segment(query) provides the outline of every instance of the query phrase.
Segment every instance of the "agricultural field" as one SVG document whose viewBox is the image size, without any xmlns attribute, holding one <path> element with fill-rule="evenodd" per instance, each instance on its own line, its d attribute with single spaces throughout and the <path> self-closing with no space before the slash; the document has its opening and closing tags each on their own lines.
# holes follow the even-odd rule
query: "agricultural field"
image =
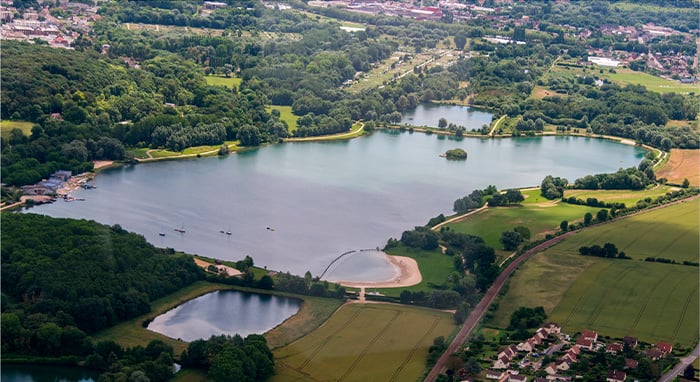
<svg viewBox="0 0 700 382">
<path fill-rule="evenodd" d="M 535 256 L 522 265 L 510 280 L 508 291 L 501 300 L 490 324 L 499 327 L 507 326 L 510 315 L 519 306 L 543 306 L 553 321 L 561 323 L 565 331 L 574 332 L 583 329 L 596 329 L 603 335 L 617 336 L 634 335 L 645 341 L 667 340 L 688 346 L 698 339 L 698 268 L 691 266 L 645 262 L 647 256 L 666 258 L 681 262 L 685 260 L 697 262 L 700 249 L 698 234 L 700 227 L 700 199 L 691 201 L 632 216 L 622 220 L 587 229 L 566 239 L 559 244 Z M 611 242 L 633 259 L 629 260 L 606 259 L 580 256 L 577 249 L 582 246 L 601 245 Z"/>
<path fill-rule="evenodd" d="M 30 122 L 20 121 L 14 121 L 4 120 L 0 122 L 0 134 L 5 137 L 8 137 L 12 130 L 16 128 L 19 128 L 25 136 L 29 136 L 31 134 L 31 130 L 35 123 Z"/>
<path fill-rule="evenodd" d="M 696 186 L 700 185 L 700 150 L 680 149 L 672 149 L 670 153 L 670 159 L 659 168 L 656 174 L 658 178 L 666 178 L 671 183 L 678 184 L 682 184 L 685 178 L 689 180 L 691 186 Z"/>
<path fill-rule="evenodd" d="M 280 113 L 280 119 L 287 123 L 288 129 L 290 133 L 294 132 L 297 127 L 297 121 L 299 118 L 297 115 L 293 114 L 291 106 L 284 106 L 272 105 L 270 106 L 266 106 L 266 109 L 269 113 L 272 110 L 278 110 Z"/>
<path fill-rule="evenodd" d="M 270 379 L 271 382 L 302 381 L 312 380 L 323 381 L 337 380 L 350 381 L 411 381 L 418 380 L 424 371 L 428 350 L 436 336 L 450 336 L 456 326 L 450 313 L 420 308 L 389 304 L 347 304 L 342 307 L 320 328 L 296 342 L 274 351 L 277 374 Z"/>
<path fill-rule="evenodd" d="M 206 75 L 205 80 L 208 85 L 217 86 L 223 86 L 229 88 L 233 88 L 238 89 L 242 80 L 241 78 L 237 77 L 226 77 L 211 75 Z"/>
</svg>

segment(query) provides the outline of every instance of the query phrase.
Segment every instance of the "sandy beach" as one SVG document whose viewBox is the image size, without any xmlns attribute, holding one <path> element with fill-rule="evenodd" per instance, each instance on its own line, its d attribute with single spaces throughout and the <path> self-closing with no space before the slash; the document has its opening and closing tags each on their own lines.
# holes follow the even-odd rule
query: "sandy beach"
<svg viewBox="0 0 700 382">
<path fill-rule="evenodd" d="M 363 281 L 359 282 L 345 281 L 336 281 L 344 286 L 358 288 L 391 288 L 412 286 L 418 284 L 423 280 L 417 263 L 414 259 L 408 257 L 387 255 L 388 259 L 397 270 L 397 274 L 393 279 L 384 281 Z"/>
</svg>

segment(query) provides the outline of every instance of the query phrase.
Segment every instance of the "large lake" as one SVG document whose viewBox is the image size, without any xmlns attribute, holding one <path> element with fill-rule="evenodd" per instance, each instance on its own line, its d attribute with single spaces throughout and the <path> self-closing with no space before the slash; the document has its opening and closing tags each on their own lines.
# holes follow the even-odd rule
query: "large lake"
<svg viewBox="0 0 700 382">
<path fill-rule="evenodd" d="M 33 365 L 21 364 L 2 364 L 2 368 L 0 368 L 0 380 L 3 382 L 92 382 L 98 379 L 98 373 L 91 370 L 58 366 Z"/>
<path fill-rule="evenodd" d="M 231 335 L 239 334 L 243 337 L 255 333 L 261 334 L 275 327 L 297 312 L 300 307 L 300 301 L 296 299 L 269 295 L 230 291 L 213 292 L 191 300 L 157 317 L 148 325 L 148 329 L 165 335 L 169 337 L 183 340 L 188 342 L 199 339 L 207 339 L 214 335 L 226 334 Z"/>
<path fill-rule="evenodd" d="M 455 199 L 494 183 L 499 189 L 537 185 L 548 174 L 574 179 L 591 173 L 610 172 L 637 165 L 645 154 L 644 149 L 603 140 L 580 137 L 538 137 L 511 139 L 452 139 L 419 133 L 377 131 L 371 135 L 347 141 L 290 143 L 272 145 L 226 157 L 171 161 L 143 164 L 103 172 L 93 181 L 96 189 L 75 191 L 73 195 L 87 199 L 70 203 L 62 201 L 33 208 L 29 211 L 53 216 L 91 219 L 107 224 L 119 224 L 126 229 L 143 235 L 154 245 L 227 260 L 238 260 L 250 254 L 257 265 L 302 275 L 308 270 L 318 276 L 337 255 L 350 250 L 383 247 L 389 237 L 400 237 L 402 231 L 424 224 L 433 216 L 450 213 Z M 333 280 L 360 278 L 392 278 L 394 270 L 374 252 L 358 252 L 332 268 L 326 278 Z M 458 146 L 469 152 L 467 161 L 448 161 L 438 155 Z M 187 233 L 179 234 L 172 229 L 184 227 Z"/>
</svg>

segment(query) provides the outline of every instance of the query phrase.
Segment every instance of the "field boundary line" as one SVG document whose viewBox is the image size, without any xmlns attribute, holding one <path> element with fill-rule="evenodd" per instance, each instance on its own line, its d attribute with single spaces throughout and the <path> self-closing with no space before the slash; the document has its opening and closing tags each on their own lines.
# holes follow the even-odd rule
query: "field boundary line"
<svg viewBox="0 0 700 382">
<path fill-rule="evenodd" d="M 314 349 L 314 350 L 304 362 L 299 366 L 298 370 L 300 371 L 306 367 L 311 361 L 320 351 L 325 345 L 329 343 L 329 340 L 327 339 Z M 359 316 L 361 310 L 357 309 L 345 322 L 340 328 L 346 327 Z M 337 334 L 340 329 L 339 329 L 333 334 Z"/>
<path fill-rule="evenodd" d="M 338 380 L 338 382 L 343 381 L 352 372 L 365 356 L 370 348 L 374 345 L 389 327 L 402 313 L 401 311 L 395 309 L 394 315 L 382 328 L 367 344 L 363 350 L 341 377 Z"/>
<path fill-rule="evenodd" d="M 401 372 L 410 361 L 413 356 L 417 350 L 419 344 L 427 338 L 434 330 L 442 319 L 440 317 L 436 317 L 433 321 L 433 323 L 428 331 L 418 340 L 400 366 L 397 368 L 389 381 L 391 382 L 396 381 Z"/>
<path fill-rule="evenodd" d="M 675 327 L 672 336 L 672 340 L 675 340 L 681 327 L 691 301 L 693 296 L 693 292 L 691 291 L 686 298 L 685 305 L 684 303 L 683 309 Z"/>
</svg>

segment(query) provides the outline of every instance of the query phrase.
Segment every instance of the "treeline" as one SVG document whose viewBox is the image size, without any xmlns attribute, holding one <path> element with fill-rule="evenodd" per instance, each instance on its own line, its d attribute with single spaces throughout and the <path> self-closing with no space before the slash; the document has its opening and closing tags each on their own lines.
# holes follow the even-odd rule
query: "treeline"
<svg viewBox="0 0 700 382">
<path fill-rule="evenodd" d="M 274 374 L 274 357 L 263 335 L 252 334 L 243 339 L 239 334 L 232 337 L 224 335 L 211 337 L 207 340 L 200 339 L 190 342 L 187 348 L 181 355 L 180 360 L 183 367 L 203 370 L 207 371 L 207 376 L 216 382 L 234 381 L 251 382 L 263 381 Z"/>
<path fill-rule="evenodd" d="M 524 307 L 520 307 L 511 314 L 510 322 L 507 330 L 516 331 L 511 335 L 511 339 L 516 340 L 525 340 L 533 334 L 528 330 L 536 328 L 543 324 L 548 317 L 542 306 L 539 306 L 534 308 Z"/>
<path fill-rule="evenodd" d="M 197 267 L 189 256 L 176 254 L 171 250 L 155 248 L 139 235 L 128 233 L 117 225 L 111 227 L 84 220 L 57 219 L 35 214 L 3 214 L 2 245 L 2 312 L 17 317 L 17 331 L 3 333 L 3 345 L 8 352 L 41 355 L 52 355 L 64 351 L 62 336 L 45 338 L 40 333 L 48 328 L 60 334 L 65 331 L 77 336 L 91 333 L 150 311 L 150 302 L 204 278 L 203 272 Z"/>
<path fill-rule="evenodd" d="M 625 189 L 638 190 L 643 189 L 647 186 L 654 183 L 655 179 L 651 166 L 648 171 L 642 171 L 637 168 L 632 167 L 627 169 L 621 169 L 614 173 L 604 174 L 587 175 L 574 181 L 572 188 L 577 189 L 589 189 L 593 190 L 602 189 Z"/>
<path fill-rule="evenodd" d="M 584 256 L 591 256 L 609 258 L 628 259 L 632 259 L 623 252 L 619 252 L 619 251 L 615 244 L 607 242 L 602 247 L 596 244 L 589 247 L 587 246 L 583 246 L 578 249 L 579 253 Z"/>
<path fill-rule="evenodd" d="M 585 200 L 572 196 L 568 198 L 562 198 L 562 202 L 570 204 L 579 205 L 584 205 L 592 207 L 622 209 L 626 208 L 625 203 L 615 202 L 611 203 L 600 201 L 596 198 L 589 197 Z"/>
<path fill-rule="evenodd" d="M 700 263 L 696 262 L 688 261 L 683 261 L 682 263 L 678 263 L 676 260 L 663 258 L 651 257 L 646 257 L 643 261 L 650 262 L 656 262 L 670 264 L 680 264 L 688 266 L 693 266 L 697 267 L 700 266 Z"/>
</svg>

